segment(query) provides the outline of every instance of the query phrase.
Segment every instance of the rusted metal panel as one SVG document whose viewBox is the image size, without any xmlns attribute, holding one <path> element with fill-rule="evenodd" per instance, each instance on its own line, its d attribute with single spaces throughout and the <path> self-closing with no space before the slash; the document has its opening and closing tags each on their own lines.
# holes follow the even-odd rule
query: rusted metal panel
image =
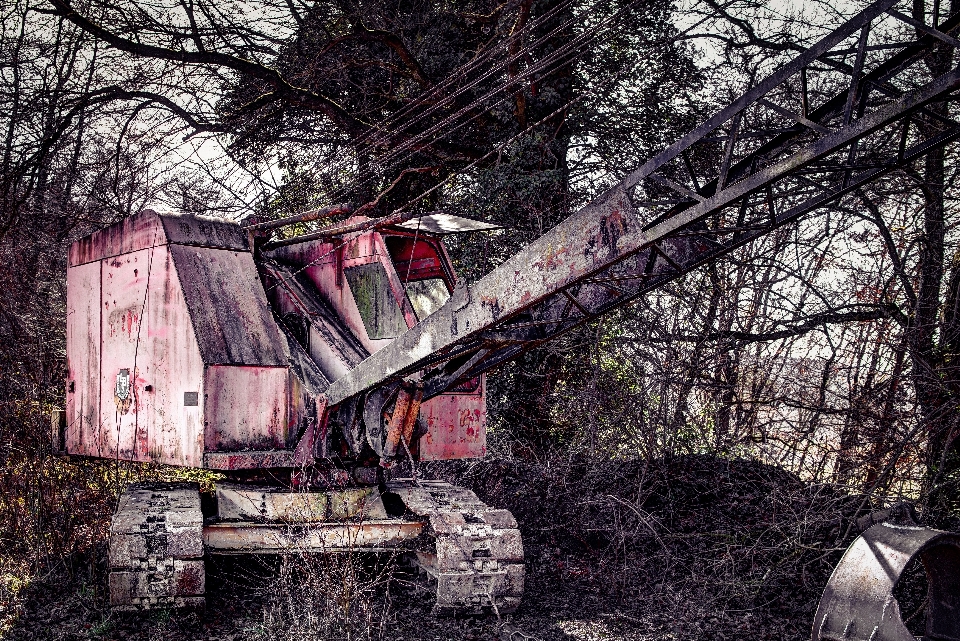
<svg viewBox="0 0 960 641">
<path fill-rule="evenodd" d="M 103 321 L 94 329 L 88 313 L 75 313 L 67 349 L 74 361 L 72 380 L 74 387 L 72 410 L 75 417 L 85 416 L 67 434 L 68 450 L 75 453 L 194 466 L 202 466 L 204 449 L 224 450 L 281 448 L 288 446 L 288 347 L 270 312 L 250 253 L 193 246 L 156 244 L 170 235 L 176 241 L 242 246 L 238 225 L 182 216 L 162 216 L 167 231 L 149 222 L 162 220 L 151 212 L 144 212 L 96 236 L 74 252 L 89 258 L 93 251 L 115 255 L 105 260 L 71 268 L 71 300 L 95 299 Z M 220 365 L 238 362 L 271 367 L 232 369 Z M 91 385 L 97 385 L 96 402 L 78 399 L 89 397 Z M 297 421 L 304 419 L 299 411 L 303 395 L 296 396 Z M 98 343 L 99 354 L 82 342 Z M 126 251 L 136 245 L 148 245 L 147 249 Z M 213 394 L 204 389 L 205 380 L 212 386 Z M 205 375 L 204 362 L 214 365 Z M 204 332 L 199 342 L 194 329 Z M 202 427 L 207 412 L 208 430 Z"/>
<path fill-rule="evenodd" d="M 91 447 L 99 433 L 100 413 L 100 357 L 101 353 L 100 332 L 100 289 L 101 267 L 99 261 L 67 268 L 67 306 L 66 329 L 67 356 L 66 405 L 66 421 L 65 444 L 67 452 L 83 455 L 96 455 L 96 451 Z"/>
<path fill-rule="evenodd" d="M 239 470 L 281 468 L 294 468 L 294 451 L 284 450 L 250 451 L 208 452 L 203 455 L 203 467 L 215 470 Z"/>
<path fill-rule="evenodd" d="M 404 454 L 411 445 L 415 427 L 419 416 L 423 393 L 422 387 L 418 385 L 400 385 L 391 415 L 385 421 L 384 437 L 380 465 L 385 468 L 391 467 L 394 459 Z"/>
<path fill-rule="evenodd" d="M 342 260 L 346 260 L 375 255 L 382 249 L 378 245 L 378 240 L 379 234 L 372 232 L 357 235 L 344 244 L 343 249 Z M 351 225 L 369 221 L 370 217 L 360 216 L 354 216 L 344 221 L 342 225 Z"/>
<path fill-rule="evenodd" d="M 73 251 L 79 262 L 100 254 L 110 257 L 68 267 L 69 318 L 67 399 L 71 416 L 65 438 L 69 453 L 193 466 L 204 465 L 204 450 L 242 452 L 292 448 L 301 432 L 318 423 L 317 403 L 327 382 L 305 353 L 293 363 L 298 380 L 289 375 L 291 348 L 272 315 L 250 253 L 195 245 L 165 244 L 169 241 L 239 247 L 246 242 L 234 223 L 145 211 L 78 244 Z M 249 468 L 255 457 L 246 456 L 239 466 Z M 290 464 L 291 452 L 278 457 Z M 239 461 L 229 458 L 224 461 L 231 466 Z M 194 328 L 203 331 L 199 341 Z"/>
<path fill-rule="evenodd" d="M 960 535 L 921 527 L 881 523 L 871 527 L 853 542 L 832 574 L 825 589 L 816 614 L 812 634 L 813 641 L 914 641 L 915 637 L 906 628 L 893 590 L 907 566 L 918 557 L 927 571 L 928 587 L 926 639 L 960 639 Z"/>
<path fill-rule="evenodd" d="M 342 272 L 344 263 L 342 259 L 343 248 L 327 242 L 314 241 L 301 248 L 297 246 L 281 248 L 272 252 L 278 259 L 293 266 L 307 278 L 323 300 L 335 311 L 341 322 L 357 339 L 368 354 L 390 343 L 391 339 L 371 340 L 367 335 L 362 319 L 351 291 L 347 285 Z M 280 252 L 288 252 L 292 255 L 286 256 Z"/>
<path fill-rule="evenodd" d="M 251 255 L 243 252 L 177 245 L 171 245 L 170 249 L 182 286 L 201 353 L 206 364 L 285 366 L 288 362 L 287 348 L 271 312 Z"/>
<path fill-rule="evenodd" d="M 474 389 L 466 387 L 464 393 L 441 394 L 421 404 L 420 413 L 421 419 L 426 423 L 427 431 L 419 440 L 419 460 L 445 460 L 469 458 L 482 458 L 486 453 L 486 421 L 485 376 L 481 375 Z"/>
<path fill-rule="evenodd" d="M 149 410 L 151 422 L 145 449 L 151 460 L 176 465 L 200 466 L 202 462 L 203 444 L 203 417 L 199 406 L 187 405 L 185 401 L 188 394 L 195 393 L 202 399 L 203 365 L 191 323 L 189 310 L 171 258 L 165 248 L 156 248 L 154 257 L 147 310 L 146 345 L 145 359 L 138 357 L 138 366 L 145 374 L 136 378 L 138 397 Z"/>
<path fill-rule="evenodd" d="M 411 281 L 432 278 L 442 278 L 450 291 L 455 287 L 456 278 L 450 262 L 439 239 L 428 234 L 404 232 L 404 233 L 383 234 L 383 241 L 389 252 L 401 282 L 405 284 Z"/>
<path fill-rule="evenodd" d="M 347 488 L 333 491 L 294 491 L 270 487 L 255 487 L 226 483 L 218 483 L 216 489 L 218 519 L 232 521 L 262 521 L 290 523 L 318 522 L 358 518 L 367 521 L 388 519 L 387 513 L 376 487 Z"/>
<path fill-rule="evenodd" d="M 101 346 L 99 410 L 99 431 L 84 443 L 90 453 L 98 456 L 196 466 L 202 464 L 203 438 L 201 406 L 187 401 L 191 394 L 198 398 L 203 392 L 203 366 L 190 323 L 190 317 L 173 263 L 165 246 L 158 246 L 101 261 Z"/>
<path fill-rule="evenodd" d="M 321 552 L 392 549 L 417 538 L 424 531 L 424 523 L 416 521 L 382 520 L 380 521 L 350 522 L 345 523 L 327 522 L 305 525 L 267 524 L 263 523 L 217 523 L 205 525 L 203 531 L 204 543 L 208 551 L 216 553 L 278 553 L 312 551 Z"/>
<path fill-rule="evenodd" d="M 264 367 L 229 365 L 206 366 L 204 377 L 205 450 L 209 452 L 251 449 L 262 450 L 286 448 L 289 434 L 287 398 L 289 370 L 285 367 Z"/>
</svg>

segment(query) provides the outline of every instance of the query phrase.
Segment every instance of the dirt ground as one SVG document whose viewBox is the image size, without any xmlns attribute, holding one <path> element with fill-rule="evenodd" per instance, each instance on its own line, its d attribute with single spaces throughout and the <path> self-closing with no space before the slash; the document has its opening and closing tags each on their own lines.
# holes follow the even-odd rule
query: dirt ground
<svg viewBox="0 0 960 641">
<path fill-rule="evenodd" d="M 367 557 L 343 561 L 307 559 L 265 560 L 250 556 L 209 560 L 207 608 L 202 612 L 159 611 L 147 614 L 111 614 L 105 603 L 104 546 L 50 572 L 19 593 L 4 638 L 19 641 L 47 639 L 237 640 L 244 639 L 394 639 L 398 640 L 493 639 L 520 641 L 627 639 L 650 640 L 806 639 L 822 588 L 841 554 L 856 534 L 851 520 L 871 507 L 860 497 L 848 496 L 831 487 L 809 485 L 779 469 L 754 462 L 691 456 L 661 461 L 541 466 L 514 461 L 496 460 L 422 468 L 421 475 L 451 480 L 475 490 L 487 503 L 512 510 L 520 523 L 528 565 L 524 603 L 518 612 L 502 617 L 435 618 L 428 598 L 391 559 Z"/>
</svg>

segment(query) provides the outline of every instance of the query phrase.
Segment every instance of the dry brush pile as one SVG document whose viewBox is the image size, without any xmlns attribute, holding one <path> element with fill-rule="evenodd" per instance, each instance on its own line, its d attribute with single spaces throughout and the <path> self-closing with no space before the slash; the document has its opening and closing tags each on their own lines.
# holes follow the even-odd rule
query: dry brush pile
<svg viewBox="0 0 960 641">
<path fill-rule="evenodd" d="M 652 460 L 598 461 L 555 458 L 543 463 L 499 457 L 473 462 L 422 465 L 421 475 L 443 477 L 474 489 L 487 503 L 511 509 L 520 523 L 527 557 L 527 589 L 521 611 L 508 617 L 433 619 L 428 596 L 391 556 L 293 554 L 283 558 L 239 557 L 208 562 L 209 597 L 206 613 L 163 612 L 139 616 L 111 614 L 106 606 L 103 540 L 116 478 L 104 476 L 103 484 L 63 504 L 61 521 L 47 517 L 40 529 L 66 527 L 68 515 L 77 525 L 59 553 L 46 556 L 45 571 L 34 571 L 32 583 L 15 594 L 7 590 L 8 639 L 171 639 L 175 638 L 406 639 L 727 639 L 740 638 L 799 639 L 807 636 L 819 596 L 833 567 L 856 533 L 855 519 L 876 506 L 827 484 L 809 484 L 778 468 L 753 461 L 695 455 Z M 922 604 L 923 577 L 914 577 L 899 595 L 911 612 Z M 57 463 L 86 474 L 85 483 L 96 476 L 82 464 Z M 138 470 L 136 474 L 168 474 L 162 470 Z"/>
<path fill-rule="evenodd" d="M 555 617 L 609 614 L 638 634 L 641 627 L 667 635 L 648 638 L 733 638 L 748 633 L 760 638 L 806 638 L 825 582 L 846 548 L 857 534 L 855 519 L 875 508 L 863 496 L 851 495 L 830 484 L 808 484 L 780 468 L 748 460 L 729 460 L 703 454 L 644 461 L 585 461 L 555 460 L 546 465 L 503 459 L 449 466 L 443 474 L 474 489 L 486 502 L 511 509 L 519 521 L 529 562 L 525 611 L 549 610 Z M 920 583 L 912 591 L 926 590 Z"/>
</svg>

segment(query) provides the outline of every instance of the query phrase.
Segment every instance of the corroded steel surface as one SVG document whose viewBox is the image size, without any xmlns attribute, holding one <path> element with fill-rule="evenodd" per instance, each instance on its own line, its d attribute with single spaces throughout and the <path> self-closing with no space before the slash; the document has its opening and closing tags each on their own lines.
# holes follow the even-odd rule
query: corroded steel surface
<svg viewBox="0 0 960 641">
<path fill-rule="evenodd" d="M 294 266 L 313 287 L 325 304 L 337 314 L 338 322 L 347 328 L 360 343 L 364 351 L 369 354 L 391 343 L 393 338 L 374 339 L 369 336 L 357 303 L 344 275 L 344 269 L 377 263 L 382 264 L 387 272 L 389 292 L 399 307 L 406 299 L 402 286 L 390 261 L 389 254 L 380 235 L 374 231 L 359 236 L 347 244 L 319 240 L 287 247 L 283 247 L 270 251 L 267 256 L 284 265 Z M 412 308 L 403 318 L 412 318 Z M 363 217 L 355 217 L 348 220 L 367 220 Z"/>
<path fill-rule="evenodd" d="M 277 314 L 288 326 L 322 372 L 325 378 L 323 390 L 329 385 L 329 380 L 335 380 L 357 365 L 369 354 L 353 333 L 349 331 L 335 310 L 321 298 L 312 284 L 305 275 L 271 261 L 264 261 L 261 266 L 266 278 L 269 298 Z"/>
<path fill-rule="evenodd" d="M 406 542 L 414 540 L 422 533 L 424 525 L 420 522 L 391 519 L 378 521 L 348 522 L 322 522 L 305 525 L 269 523 L 215 523 L 204 526 L 203 531 L 204 545 L 208 551 L 221 554 L 244 553 L 328 552 L 362 550 L 385 550 L 394 549 Z"/>
<path fill-rule="evenodd" d="M 827 584 L 815 617 L 812 635 L 813 641 L 914 641 L 915 637 L 907 630 L 893 592 L 903 572 L 912 561 L 919 558 L 927 572 L 928 590 L 926 639 L 952 640 L 960 638 L 960 535 L 927 528 L 881 523 L 871 527 L 851 544 Z"/>
<path fill-rule="evenodd" d="M 293 491 L 276 488 L 235 484 L 222 482 L 217 484 L 216 491 L 218 518 L 225 521 L 255 521 L 282 522 L 288 524 L 309 522 L 332 521 L 355 518 L 370 522 L 389 518 L 376 487 L 348 488 L 323 492 Z"/>
<path fill-rule="evenodd" d="M 486 420 L 485 375 L 481 375 L 478 379 L 460 387 L 464 390 L 437 396 L 422 403 L 420 413 L 421 419 L 426 425 L 426 433 L 421 437 L 418 445 L 420 460 L 446 460 L 470 458 L 482 458 L 486 453 Z"/>
<path fill-rule="evenodd" d="M 381 453 L 381 466 L 389 468 L 389 461 L 399 453 L 403 444 L 409 446 L 414 424 L 419 413 L 422 389 L 411 388 L 407 386 L 401 386 L 398 391 L 391 415 L 384 420 L 383 430 L 384 438 Z M 406 433 L 409 427 L 409 434 Z"/>
</svg>

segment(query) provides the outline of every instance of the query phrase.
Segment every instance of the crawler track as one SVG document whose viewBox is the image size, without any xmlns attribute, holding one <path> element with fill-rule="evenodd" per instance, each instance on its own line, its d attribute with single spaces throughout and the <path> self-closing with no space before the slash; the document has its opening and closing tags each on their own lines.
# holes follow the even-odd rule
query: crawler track
<svg viewBox="0 0 960 641">
<path fill-rule="evenodd" d="M 387 484 L 388 493 L 398 496 L 410 512 L 426 520 L 428 541 L 424 547 L 416 552 L 417 564 L 437 583 L 437 611 L 450 612 L 492 610 L 500 614 L 514 611 L 519 606 L 524 584 L 523 545 L 516 521 L 509 511 L 488 507 L 471 491 L 440 481 L 399 480 Z"/>
</svg>

